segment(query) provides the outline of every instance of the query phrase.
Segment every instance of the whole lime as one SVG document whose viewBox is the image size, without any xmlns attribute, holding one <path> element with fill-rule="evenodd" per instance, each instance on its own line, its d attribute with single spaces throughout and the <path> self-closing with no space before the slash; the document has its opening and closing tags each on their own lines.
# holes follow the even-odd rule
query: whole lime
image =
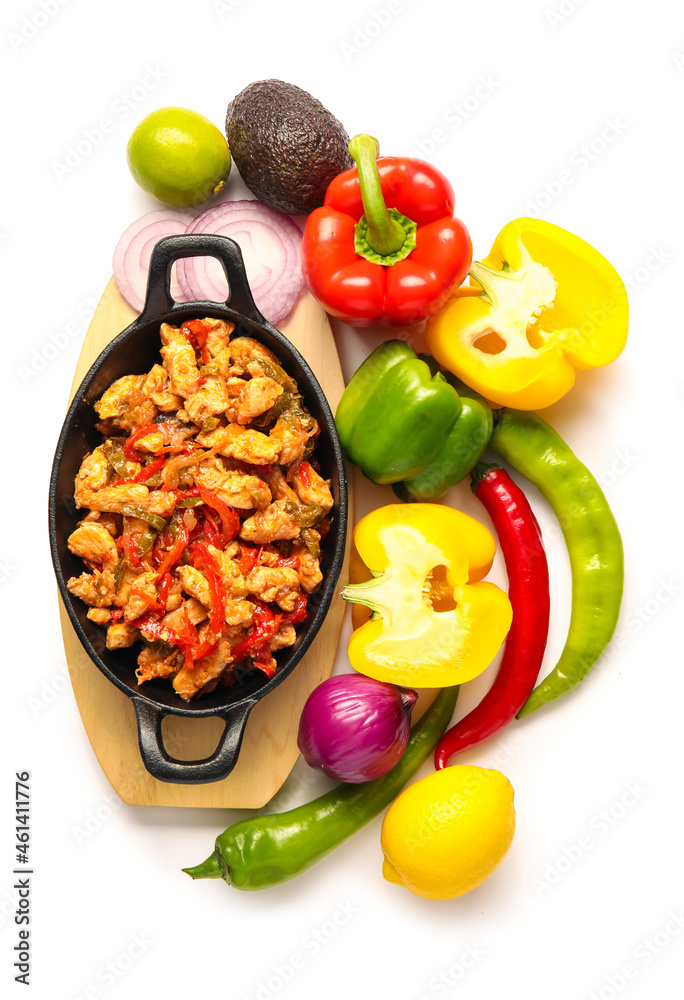
<svg viewBox="0 0 684 1000">
<path fill-rule="evenodd" d="M 191 206 L 200 204 L 219 192 L 223 187 L 231 167 L 230 153 L 224 136 L 214 124 L 201 114 L 181 107 L 164 107 L 151 113 L 140 122 L 132 133 L 127 146 L 127 162 L 132 175 L 141 187 L 165 204 L 176 206 Z"/>
</svg>

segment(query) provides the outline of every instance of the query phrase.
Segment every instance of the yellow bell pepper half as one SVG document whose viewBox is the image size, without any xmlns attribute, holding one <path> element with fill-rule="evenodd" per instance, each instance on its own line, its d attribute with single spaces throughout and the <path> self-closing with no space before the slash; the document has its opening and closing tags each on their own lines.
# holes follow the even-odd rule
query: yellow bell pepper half
<svg viewBox="0 0 684 1000">
<path fill-rule="evenodd" d="M 628 324 L 628 301 L 625 286 L 615 269 L 596 249 L 575 235 L 543 220 L 521 218 L 507 224 L 499 233 L 487 258 L 472 265 L 470 274 L 475 286 L 463 286 L 443 309 L 428 322 L 426 333 L 428 348 L 437 361 L 494 404 L 521 409 L 537 409 L 552 405 L 574 385 L 575 370 L 607 365 L 618 357 L 626 343 Z"/>
<path fill-rule="evenodd" d="M 497 548 L 491 533 L 482 525 L 464 513 L 439 504 L 391 504 L 370 512 L 357 524 L 354 534 L 354 575 L 357 579 L 363 572 L 360 561 L 369 569 L 370 580 L 345 587 L 343 598 L 370 607 L 374 617 L 355 629 L 349 641 L 348 653 L 351 665 L 359 672 L 376 679 L 402 685 L 422 687 L 445 687 L 465 682 L 483 671 L 499 650 L 510 627 L 513 613 L 507 595 L 495 585 L 481 580 L 489 571 Z"/>
</svg>

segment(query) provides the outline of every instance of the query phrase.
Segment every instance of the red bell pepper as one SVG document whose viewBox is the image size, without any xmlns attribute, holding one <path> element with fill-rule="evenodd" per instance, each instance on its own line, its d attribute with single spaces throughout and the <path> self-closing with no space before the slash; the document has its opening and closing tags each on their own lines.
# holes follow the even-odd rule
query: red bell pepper
<svg viewBox="0 0 684 1000">
<path fill-rule="evenodd" d="M 378 140 L 366 135 L 357 135 L 348 146 L 357 166 L 338 175 L 329 185 L 323 205 L 308 216 L 302 243 L 302 269 L 309 289 L 329 313 L 353 325 L 363 326 L 378 323 L 395 326 L 417 323 L 438 310 L 465 279 L 472 260 L 472 244 L 465 225 L 453 216 L 454 192 L 447 178 L 431 165 L 415 158 L 378 157 Z"/>
</svg>

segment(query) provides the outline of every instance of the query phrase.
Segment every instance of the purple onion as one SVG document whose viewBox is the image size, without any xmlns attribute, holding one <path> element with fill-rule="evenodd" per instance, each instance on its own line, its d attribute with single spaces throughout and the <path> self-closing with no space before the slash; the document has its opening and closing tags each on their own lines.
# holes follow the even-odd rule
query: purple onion
<svg viewBox="0 0 684 1000">
<path fill-rule="evenodd" d="M 298 736 L 298 746 L 307 763 L 332 778 L 349 783 L 362 783 L 383 776 L 401 759 L 409 738 L 411 714 L 418 696 L 414 690 L 402 688 L 358 674 L 348 674 L 330 678 L 319 685 L 308 698 L 301 715 Z"/>
</svg>

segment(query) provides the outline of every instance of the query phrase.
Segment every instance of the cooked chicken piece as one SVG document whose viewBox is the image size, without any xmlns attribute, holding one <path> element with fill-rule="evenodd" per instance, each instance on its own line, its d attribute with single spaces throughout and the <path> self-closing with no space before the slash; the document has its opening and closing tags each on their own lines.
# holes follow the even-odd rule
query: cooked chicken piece
<svg viewBox="0 0 684 1000">
<path fill-rule="evenodd" d="M 90 606 L 101 608 L 111 606 L 115 596 L 115 582 L 113 570 L 106 566 L 101 572 L 96 569 L 90 574 L 84 572 L 78 577 L 73 577 L 68 580 L 67 587 L 69 591 Z"/>
<path fill-rule="evenodd" d="M 190 596 L 200 601 L 206 608 L 211 609 L 212 605 L 211 591 L 206 577 L 201 571 L 189 565 L 179 565 L 176 569 L 176 573 L 182 584 L 183 590 Z"/>
<path fill-rule="evenodd" d="M 278 632 L 271 640 L 269 646 L 271 651 L 276 651 L 279 649 L 288 647 L 293 645 L 296 639 L 296 631 L 293 625 L 281 625 Z"/>
<path fill-rule="evenodd" d="M 162 322 L 160 332 L 163 345 L 160 352 L 164 362 L 164 366 L 169 374 L 171 391 L 175 394 L 179 395 L 186 399 L 200 388 L 198 367 L 196 361 L 195 350 L 178 328 Z"/>
<path fill-rule="evenodd" d="M 229 347 L 229 339 L 235 328 L 235 324 L 226 321 L 221 319 L 207 318 L 203 321 L 209 329 L 206 340 L 205 346 L 211 356 L 214 358 Z"/>
<path fill-rule="evenodd" d="M 237 424 L 246 425 L 253 419 L 270 409 L 283 392 L 283 388 L 274 380 L 268 377 L 255 377 L 246 382 L 242 391 L 236 410 Z"/>
<path fill-rule="evenodd" d="M 123 565 L 123 570 L 113 603 L 116 608 L 124 608 L 128 601 L 132 584 L 139 574 L 139 571 L 125 562 Z"/>
<path fill-rule="evenodd" d="M 86 503 L 77 501 L 77 507 L 86 505 L 95 510 L 120 513 L 123 507 L 127 505 L 133 505 L 141 508 L 150 513 L 165 517 L 172 515 L 176 500 L 175 494 L 158 490 L 149 491 L 147 487 L 139 484 L 129 484 L 122 486 L 114 486 L 106 487 L 89 496 Z"/>
<path fill-rule="evenodd" d="M 215 652 L 195 662 L 190 670 L 184 666 L 178 671 L 173 680 L 174 689 L 185 701 L 189 700 L 207 683 L 220 675 L 224 669 L 232 660 L 230 638 L 224 637 L 219 640 L 219 645 Z"/>
<path fill-rule="evenodd" d="M 278 540 L 296 538 L 300 533 L 300 527 L 294 523 L 291 517 L 282 507 L 289 501 L 278 500 L 252 516 L 244 520 L 240 532 L 240 538 L 260 544 Z"/>
<path fill-rule="evenodd" d="M 111 620 L 111 611 L 104 608 L 91 607 L 88 611 L 86 617 L 90 620 L 101 626 L 108 625 Z"/>
<path fill-rule="evenodd" d="M 225 609 L 225 620 L 229 625 L 234 626 L 249 627 L 253 623 L 254 617 L 254 605 L 250 601 L 242 599 L 235 599 L 227 598 Z"/>
<path fill-rule="evenodd" d="M 84 519 L 84 522 L 97 522 L 105 528 L 115 539 L 121 530 L 121 519 L 115 515 L 91 510 Z"/>
<path fill-rule="evenodd" d="M 227 347 L 219 352 L 211 359 L 212 371 L 215 367 L 217 374 L 221 376 L 224 380 L 228 380 L 232 362 L 230 356 L 229 348 Z"/>
<path fill-rule="evenodd" d="M 106 645 L 109 650 L 131 647 L 140 637 L 140 631 L 134 626 L 124 622 L 111 624 L 107 631 Z"/>
<path fill-rule="evenodd" d="M 255 465 L 266 465 L 274 463 L 277 459 L 280 448 L 279 442 L 256 430 L 243 428 L 231 423 L 227 428 L 222 429 L 222 437 L 219 444 L 218 450 L 220 454 L 233 459 Z"/>
<path fill-rule="evenodd" d="M 68 548 L 71 552 L 89 563 L 106 564 L 115 564 L 118 560 L 118 552 L 116 543 L 112 536 L 105 526 L 96 521 L 83 521 L 67 539 Z"/>
<path fill-rule="evenodd" d="M 196 625 L 207 619 L 208 615 L 205 607 L 201 602 L 194 598 L 188 598 L 177 610 L 167 614 L 162 619 L 162 624 L 176 631 L 182 628 L 181 620 L 186 614 L 191 624 Z"/>
<path fill-rule="evenodd" d="M 174 577 L 173 582 L 170 586 L 165 608 L 166 612 L 172 612 L 178 609 L 183 602 L 182 589 L 182 583 Z"/>
<path fill-rule="evenodd" d="M 131 622 L 146 613 L 157 600 L 157 575 L 155 571 L 144 571 L 135 578 L 131 585 L 129 600 L 124 609 L 124 622 Z"/>
<path fill-rule="evenodd" d="M 267 482 L 274 500 L 286 500 L 299 505 L 299 498 L 293 489 L 287 482 L 279 465 L 274 465 L 271 469 L 263 471 L 262 476 Z"/>
<path fill-rule="evenodd" d="M 162 365 L 155 364 L 148 374 L 142 386 L 143 393 L 153 401 L 159 411 L 166 413 L 178 410 L 183 406 L 183 398 L 171 392 L 169 388 L 169 373 Z"/>
<path fill-rule="evenodd" d="M 323 479 L 308 462 L 304 461 L 297 466 L 291 481 L 302 504 L 309 505 L 316 505 L 322 508 L 323 512 L 327 513 L 333 506 L 333 500 L 330 488 L 330 481 Z"/>
<path fill-rule="evenodd" d="M 224 413 L 230 402 L 225 383 L 220 376 L 207 376 L 204 384 L 195 392 L 188 397 L 185 403 L 185 408 L 192 421 L 199 426 L 209 417 Z"/>
<path fill-rule="evenodd" d="M 134 445 L 134 449 L 156 455 L 160 454 L 164 446 L 164 434 L 160 431 L 154 431 L 137 440 Z"/>
<path fill-rule="evenodd" d="M 77 508 L 89 506 L 89 499 L 96 492 L 107 486 L 110 474 L 110 466 L 102 446 L 98 446 L 89 454 L 85 457 L 76 476 L 74 494 Z"/>
<path fill-rule="evenodd" d="M 267 506 L 271 498 L 270 492 L 267 485 L 258 477 L 227 469 L 219 457 L 213 457 L 202 462 L 195 470 L 195 482 L 216 492 L 220 498 L 231 506 L 243 509 L 256 508 L 260 509 Z"/>
<path fill-rule="evenodd" d="M 127 375 L 116 380 L 113 384 L 94 405 L 95 410 L 102 420 L 112 420 L 116 425 L 129 432 L 152 422 L 157 415 L 157 409 L 155 403 L 144 393 L 143 388 L 147 375 Z"/>
<path fill-rule="evenodd" d="M 271 568 L 264 566 L 256 567 L 248 576 L 246 581 L 249 592 L 267 603 L 276 603 L 285 611 L 293 611 L 299 591 L 299 578 L 297 572 L 289 567 Z"/>
<path fill-rule="evenodd" d="M 146 646 L 140 653 L 138 657 L 138 667 L 136 671 L 139 684 L 155 678 L 167 678 L 177 673 L 183 661 L 182 656 L 178 650 L 169 651 L 168 647 Z"/>
<path fill-rule="evenodd" d="M 225 552 L 211 545 L 209 546 L 209 550 L 217 561 L 219 567 L 221 579 L 229 598 L 242 598 L 247 596 L 248 590 L 245 579 L 240 570 L 238 563 L 234 561 L 233 556 L 237 554 L 238 548 L 237 543 L 231 543 Z"/>
<path fill-rule="evenodd" d="M 232 340 L 229 345 L 230 356 L 236 368 L 242 368 L 245 372 L 247 369 L 247 365 L 250 361 L 262 359 L 267 362 L 269 366 L 280 364 L 274 354 L 256 340 L 248 337 L 242 336 Z M 259 373 L 263 374 L 263 370 Z"/>
<path fill-rule="evenodd" d="M 318 432 L 318 425 L 313 417 L 301 408 L 290 407 L 287 411 L 280 416 L 270 431 L 270 436 L 279 443 L 279 463 L 286 466 L 302 461 L 310 438 Z"/>
<path fill-rule="evenodd" d="M 291 555 L 299 558 L 299 566 L 297 572 L 300 585 L 304 591 L 310 594 L 316 590 L 322 581 L 323 577 L 320 568 L 319 559 L 314 556 L 305 545 L 293 544 Z"/>
</svg>

